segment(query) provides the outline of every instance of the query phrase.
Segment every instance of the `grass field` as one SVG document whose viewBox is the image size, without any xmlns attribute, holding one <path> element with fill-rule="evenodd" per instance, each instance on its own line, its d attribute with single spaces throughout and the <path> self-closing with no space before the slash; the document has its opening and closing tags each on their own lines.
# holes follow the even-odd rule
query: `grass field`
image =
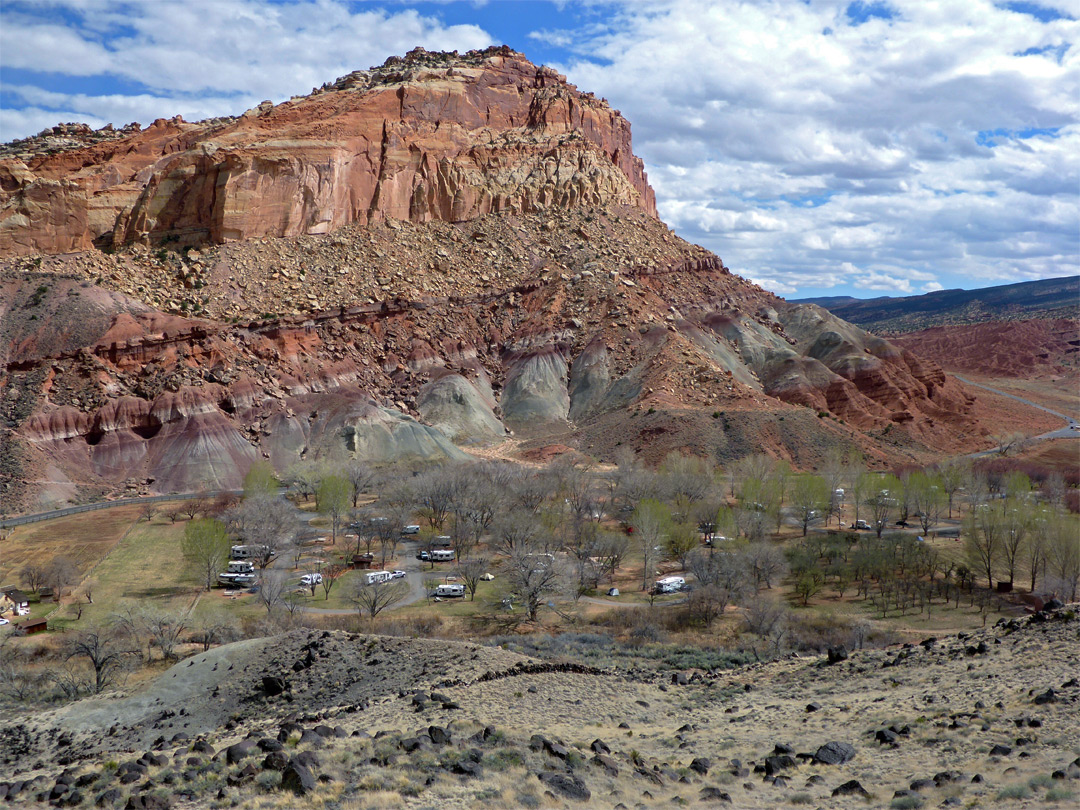
<svg viewBox="0 0 1080 810">
<path fill-rule="evenodd" d="M 19 584 L 18 572 L 28 563 L 46 564 L 59 555 L 72 559 L 82 576 L 109 552 L 138 518 L 139 506 L 121 506 L 44 521 L 14 528 L 5 542 L 0 545 L 0 584 Z"/>
</svg>

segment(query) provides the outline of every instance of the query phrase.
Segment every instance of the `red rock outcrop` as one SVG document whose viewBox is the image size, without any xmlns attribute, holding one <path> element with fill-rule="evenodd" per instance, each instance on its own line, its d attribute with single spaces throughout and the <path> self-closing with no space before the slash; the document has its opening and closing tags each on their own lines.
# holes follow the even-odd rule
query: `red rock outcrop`
<svg viewBox="0 0 1080 810">
<path fill-rule="evenodd" d="M 635 206 L 655 216 L 655 200 L 640 161 L 632 153 L 629 123 L 607 103 L 577 89 L 549 67 L 538 67 L 506 47 L 463 55 L 414 52 L 369 71 L 358 71 L 308 95 L 277 105 L 262 105 L 237 119 L 190 124 L 177 117 L 115 139 L 50 155 L 0 158 L 0 256 L 85 250 L 93 246 L 174 241 L 181 244 L 327 233 L 351 222 L 366 223 L 383 219 L 463 221 L 491 213 L 597 206 Z"/>
</svg>

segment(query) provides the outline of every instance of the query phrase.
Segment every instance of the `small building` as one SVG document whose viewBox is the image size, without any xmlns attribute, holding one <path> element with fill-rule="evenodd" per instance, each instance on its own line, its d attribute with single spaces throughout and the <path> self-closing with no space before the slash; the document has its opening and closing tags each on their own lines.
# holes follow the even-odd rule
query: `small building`
<svg viewBox="0 0 1080 810">
<path fill-rule="evenodd" d="M 365 554 L 359 554 L 353 555 L 351 563 L 353 569 L 366 570 L 372 567 L 374 559 L 374 555 L 370 553 Z"/>
<path fill-rule="evenodd" d="M 28 615 L 30 611 L 29 604 L 29 600 L 25 593 L 12 586 L 0 589 L 0 614 L 11 612 L 16 616 L 21 616 Z"/>
<path fill-rule="evenodd" d="M 47 620 L 45 617 L 32 620 L 28 620 L 17 625 L 16 629 L 20 632 L 26 635 L 30 635 L 47 631 Z"/>
</svg>

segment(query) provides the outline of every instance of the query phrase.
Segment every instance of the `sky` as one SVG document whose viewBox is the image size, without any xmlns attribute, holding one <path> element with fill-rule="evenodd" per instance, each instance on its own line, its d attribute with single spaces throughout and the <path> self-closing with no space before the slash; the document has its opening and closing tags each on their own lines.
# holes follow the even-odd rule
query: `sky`
<svg viewBox="0 0 1080 810">
<path fill-rule="evenodd" d="M 559 71 L 580 88 L 605 98 L 631 121 L 635 152 L 644 160 L 662 218 L 680 235 L 719 254 L 730 269 L 786 297 L 911 295 L 946 288 L 970 288 L 1080 274 L 1080 8 L 1074 0 L 995 2 L 988 0 L 754 0 L 483 0 L 429 2 L 332 0 L 1 0 L 0 5 L 0 142 L 28 136 L 61 121 L 122 125 L 181 114 L 188 120 L 241 112 L 268 98 L 276 103 L 420 44 L 430 50 L 465 50 L 504 43 Z"/>
</svg>

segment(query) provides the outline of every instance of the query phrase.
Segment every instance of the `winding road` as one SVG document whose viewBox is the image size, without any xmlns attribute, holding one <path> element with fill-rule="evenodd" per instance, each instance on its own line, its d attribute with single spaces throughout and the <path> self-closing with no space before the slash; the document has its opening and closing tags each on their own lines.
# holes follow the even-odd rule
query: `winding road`
<svg viewBox="0 0 1080 810">
<path fill-rule="evenodd" d="M 1076 418 L 1044 406 L 1032 401 L 986 385 L 974 382 L 959 375 L 953 374 L 955 378 L 967 385 L 985 390 L 1058 417 L 1067 422 L 1064 427 L 1033 437 L 1033 441 L 1064 438 L 1080 438 L 1080 421 Z M 995 454 L 1000 449 L 996 447 L 989 449 L 968 455 L 973 458 Z"/>
</svg>

